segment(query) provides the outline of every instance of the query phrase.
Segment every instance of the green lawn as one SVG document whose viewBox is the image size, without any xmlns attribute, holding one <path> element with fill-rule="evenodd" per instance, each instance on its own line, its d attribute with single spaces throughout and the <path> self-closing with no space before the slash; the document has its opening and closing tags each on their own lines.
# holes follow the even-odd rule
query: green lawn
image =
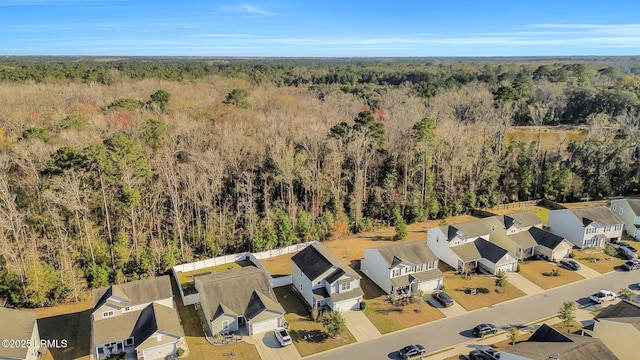
<svg viewBox="0 0 640 360">
<path fill-rule="evenodd" d="M 520 274 L 537 285 L 544 289 L 549 289 L 584 279 L 584 277 L 573 271 L 557 266 L 556 264 L 541 260 L 531 261 L 527 263 L 520 263 Z M 558 272 L 559 276 L 550 276 L 550 272 L 555 268 Z"/>
<path fill-rule="evenodd" d="M 310 320 L 308 311 L 302 301 L 289 285 L 273 289 L 279 302 L 283 307 L 286 313 L 285 318 L 289 324 L 289 330 L 294 344 L 302 357 L 307 356 L 324 351 L 352 343 L 356 341 L 352 334 L 347 330 L 342 334 L 333 339 L 327 334 L 321 322 Z"/>
<path fill-rule="evenodd" d="M 88 357 L 89 355 L 91 327 L 90 323 L 91 315 L 91 308 L 86 310 L 53 316 L 38 319 L 38 328 L 41 339 L 56 340 L 59 342 L 66 339 L 67 347 L 62 349 L 48 349 L 53 359 L 78 359 Z"/>
<path fill-rule="evenodd" d="M 364 275 L 359 283 L 364 292 L 364 297 L 366 305 L 364 313 L 379 331 L 383 334 L 407 328 L 439 319 L 445 317 L 440 311 L 430 305 L 424 300 L 401 306 L 395 306 L 387 299 L 387 295 L 374 283 Z"/>
<path fill-rule="evenodd" d="M 444 282 L 447 293 L 457 302 L 467 310 L 469 311 L 485 307 L 489 307 L 498 303 L 523 296 L 526 294 L 508 282 L 504 288 L 495 287 L 495 281 L 492 277 L 485 275 L 473 275 L 466 279 L 452 271 L 444 271 Z M 478 293 L 473 295 L 467 293 L 467 288 L 485 288 L 489 290 L 489 293 L 485 294 Z"/>
</svg>

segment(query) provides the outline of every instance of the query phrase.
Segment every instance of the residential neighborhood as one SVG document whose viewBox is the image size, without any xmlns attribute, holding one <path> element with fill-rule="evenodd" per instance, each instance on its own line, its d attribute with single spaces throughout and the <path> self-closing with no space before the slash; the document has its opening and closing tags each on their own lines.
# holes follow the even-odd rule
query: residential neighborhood
<svg viewBox="0 0 640 360">
<path fill-rule="evenodd" d="M 513 344 L 490 346 L 473 339 L 463 340 L 443 352 L 444 344 L 433 343 L 424 335 L 424 359 L 451 359 L 460 357 L 481 358 L 486 351 L 500 352 L 500 359 L 540 359 L 539 355 L 564 359 L 580 359 L 595 353 L 599 359 L 632 359 L 637 352 L 628 345 L 640 341 L 640 272 L 621 270 L 622 259 L 604 253 L 606 247 L 640 247 L 623 227 L 626 222 L 616 217 L 625 202 L 617 202 L 615 207 L 596 206 L 547 211 L 548 223 L 530 209 L 416 230 L 405 240 L 378 240 L 363 238 L 349 242 L 338 240 L 322 243 L 315 241 L 260 253 L 242 253 L 176 266 L 172 274 L 95 289 L 89 317 L 91 332 L 86 355 L 93 359 L 162 359 L 189 358 L 206 346 L 222 356 L 233 357 L 241 350 L 247 359 L 322 358 L 327 351 L 344 351 L 375 340 L 378 347 L 398 331 L 386 324 L 397 316 L 419 315 L 421 320 L 407 330 L 477 314 L 505 303 L 515 304 L 547 293 L 612 276 L 627 283 L 631 297 L 617 299 L 624 292 L 617 287 L 607 289 L 617 293 L 614 302 L 589 302 L 589 293 L 576 294 L 565 300 L 578 304 L 582 325 L 573 324 L 570 333 L 564 331 L 555 309 L 546 309 L 551 316 L 515 329 L 523 339 Z M 42 347 L 35 314 L 22 310 L 0 309 L 2 317 L 14 325 L 10 331 L 3 327 L 2 338 L 23 339 L 33 347 L 22 349 L 0 349 L 0 359 L 35 359 L 56 354 Z M 327 320 L 333 314 L 338 314 L 343 325 L 330 336 Z M 507 337 L 511 324 L 496 326 L 495 344 Z M 567 259 L 580 264 L 574 269 L 566 267 Z M 506 284 L 498 284 L 502 274 L 507 274 Z M 397 351 L 389 353 L 389 359 L 400 355 Z M 334 349 L 331 342 L 344 344 Z M 378 316 L 380 312 L 388 312 L 388 316 Z M 398 349 L 409 344 L 397 343 Z"/>
</svg>

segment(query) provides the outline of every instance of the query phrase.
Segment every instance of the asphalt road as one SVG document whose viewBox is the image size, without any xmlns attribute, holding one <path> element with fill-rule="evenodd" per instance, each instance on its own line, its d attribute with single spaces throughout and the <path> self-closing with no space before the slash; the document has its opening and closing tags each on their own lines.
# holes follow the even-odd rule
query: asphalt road
<svg viewBox="0 0 640 360">
<path fill-rule="evenodd" d="M 500 328 L 507 329 L 514 326 L 526 324 L 556 315 L 564 301 L 573 300 L 584 306 L 590 303 L 587 297 L 601 289 L 616 291 L 626 287 L 637 291 L 636 284 L 640 283 L 640 271 L 628 272 L 616 271 L 596 278 L 585 280 L 550 290 L 540 294 L 527 296 L 502 303 L 490 308 L 485 308 L 473 311 L 463 315 L 439 320 L 415 327 L 388 334 L 374 340 L 347 346 L 315 355 L 304 359 L 323 360 L 347 359 L 351 360 L 362 359 L 399 359 L 398 349 L 409 344 L 422 344 L 428 353 L 454 346 L 474 338 L 471 330 L 475 325 L 486 322 L 492 323 Z"/>
</svg>

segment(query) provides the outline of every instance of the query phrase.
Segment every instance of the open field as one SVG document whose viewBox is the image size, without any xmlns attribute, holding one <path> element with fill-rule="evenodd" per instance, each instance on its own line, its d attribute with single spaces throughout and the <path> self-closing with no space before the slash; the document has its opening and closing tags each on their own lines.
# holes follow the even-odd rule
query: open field
<svg viewBox="0 0 640 360">
<path fill-rule="evenodd" d="M 587 128 L 578 126 L 552 126 L 554 127 L 546 126 L 539 127 L 529 126 L 512 126 L 506 134 L 506 142 L 518 140 L 528 144 L 538 140 L 540 134 L 541 144 L 542 148 L 551 152 L 555 152 L 560 151 L 561 154 L 567 155 L 567 147 L 570 142 L 574 140 L 584 140 L 587 136 Z"/>
<path fill-rule="evenodd" d="M 549 289 L 584 279 L 584 277 L 573 271 L 558 266 L 554 263 L 542 260 L 538 260 L 534 261 L 530 261 L 525 263 L 520 263 L 520 274 L 537 285 L 544 289 Z M 553 269 L 557 270 L 559 272 L 559 276 L 550 276 Z"/>
<path fill-rule="evenodd" d="M 293 342 L 301 356 L 306 356 L 338 347 L 352 343 L 356 341 L 352 334 L 347 330 L 332 340 L 325 331 L 321 322 L 317 321 L 311 321 L 306 307 L 296 293 L 294 293 L 290 286 L 284 286 L 273 289 L 279 302 L 283 307 L 286 312 L 285 318 L 289 324 L 289 329 Z"/>
</svg>

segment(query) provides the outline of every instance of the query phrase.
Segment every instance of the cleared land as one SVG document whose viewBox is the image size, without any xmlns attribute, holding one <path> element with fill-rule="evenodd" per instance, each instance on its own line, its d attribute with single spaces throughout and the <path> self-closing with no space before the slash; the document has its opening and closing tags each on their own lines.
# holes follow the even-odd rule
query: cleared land
<svg viewBox="0 0 640 360">
<path fill-rule="evenodd" d="M 177 274 L 180 284 L 184 290 L 194 290 L 194 277 L 201 274 L 222 272 L 240 268 L 242 267 L 255 266 L 251 261 L 247 260 L 230 263 L 218 265 L 197 270 L 186 272 L 177 272 Z"/>
</svg>

